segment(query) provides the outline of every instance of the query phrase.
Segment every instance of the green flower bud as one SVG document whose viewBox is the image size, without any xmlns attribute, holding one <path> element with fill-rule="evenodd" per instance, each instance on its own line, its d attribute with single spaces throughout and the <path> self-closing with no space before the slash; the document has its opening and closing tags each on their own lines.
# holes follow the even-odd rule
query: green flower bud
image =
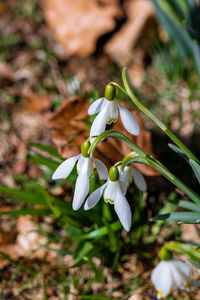
<svg viewBox="0 0 200 300">
<path fill-rule="evenodd" d="M 106 85 L 105 92 L 105 96 L 106 100 L 111 101 L 115 98 L 116 92 L 116 91 L 115 87 L 111 84 L 110 83 Z"/>
<path fill-rule="evenodd" d="M 90 142 L 88 141 L 84 141 L 81 146 L 81 153 L 83 157 L 89 157 L 89 155 L 88 150 L 90 146 Z"/>
<path fill-rule="evenodd" d="M 162 247 L 159 252 L 159 256 L 160 260 L 171 260 L 172 258 L 172 252 L 168 250 L 164 247 Z"/>
<path fill-rule="evenodd" d="M 112 166 L 109 171 L 109 179 L 114 182 L 115 180 L 116 182 L 119 178 L 119 172 L 117 167 L 116 166 Z"/>
</svg>

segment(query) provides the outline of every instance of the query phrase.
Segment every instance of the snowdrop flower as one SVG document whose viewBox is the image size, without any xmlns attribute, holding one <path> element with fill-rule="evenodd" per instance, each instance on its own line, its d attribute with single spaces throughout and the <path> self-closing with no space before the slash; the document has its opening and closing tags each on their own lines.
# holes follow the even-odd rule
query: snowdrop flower
<svg viewBox="0 0 200 300">
<path fill-rule="evenodd" d="M 159 263 L 153 271 L 151 275 L 151 280 L 157 291 L 157 299 L 160 299 L 165 297 L 172 291 L 179 288 L 182 289 L 188 289 L 189 287 L 189 282 L 192 269 L 191 266 L 177 259 L 172 259 L 172 255 L 169 251 L 162 247 L 159 255 L 161 259 L 160 263 Z"/>
<path fill-rule="evenodd" d="M 57 168 L 52 177 L 53 180 L 58 179 L 63 179 L 67 177 L 72 171 L 74 166 L 77 161 L 77 171 L 78 175 L 75 187 L 75 191 L 73 199 L 72 206 L 73 210 L 78 210 L 81 206 L 85 199 L 89 191 L 89 179 L 94 171 L 93 163 L 95 164 L 97 172 L 100 178 L 106 180 L 108 177 L 108 172 L 106 166 L 98 159 L 89 157 L 88 150 L 91 144 L 86 140 L 81 147 L 81 154 L 77 155 L 66 160 Z"/>
<path fill-rule="evenodd" d="M 126 192 L 128 187 L 133 180 L 137 188 L 143 192 L 145 192 L 147 189 L 147 185 L 145 180 L 142 174 L 131 165 L 128 166 L 125 166 L 125 167 L 122 173 L 121 166 L 118 166 L 118 168 L 120 179 L 121 184 L 122 182 L 122 187 L 124 195 L 125 195 Z"/>
<path fill-rule="evenodd" d="M 113 100 L 115 96 L 115 88 L 112 84 L 108 84 L 106 87 L 105 92 L 105 97 L 99 99 L 92 103 L 88 111 L 88 115 L 98 114 L 94 121 L 93 122 L 90 131 L 90 137 L 95 136 L 97 136 L 106 130 L 106 124 L 110 124 L 117 121 L 119 112 L 120 112 L 120 114 L 121 120 L 126 130 L 137 137 L 140 133 L 140 129 L 138 124 L 136 120 L 133 116 L 132 113 L 123 106 L 119 104 L 116 100 Z"/>
<path fill-rule="evenodd" d="M 123 193 L 120 180 L 119 177 L 119 172 L 117 167 L 115 166 L 114 166 L 110 168 L 109 173 L 109 177 L 106 183 L 94 191 L 87 199 L 85 203 L 84 208 L 86 210 L 88 210 L 92 208 L 98 203 L 100 199 L 103 193 L 104 201 L 114 205 L 114 208 L 118 216 L 121 223 L 126 231 L 129 231 L 131 226 L 131 222 L 132 216 L 130 207 Z"/>
</svg>

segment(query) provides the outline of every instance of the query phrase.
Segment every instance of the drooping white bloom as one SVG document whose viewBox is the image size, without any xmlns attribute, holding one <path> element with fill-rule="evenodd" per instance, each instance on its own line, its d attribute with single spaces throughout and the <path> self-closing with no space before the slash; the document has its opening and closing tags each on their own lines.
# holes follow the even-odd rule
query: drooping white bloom
<svg viewBox="0 0 200 300">
<path fill-rule="evenodd" d="M 123 193 L 125 194 L 127 190 L 128 187 L 133 180 L 137 188 L 143 192 L 145 192 L 147 189 L 147 185 L 145 180 L 142 174 L 131 165 L 127 166 L 125 166 L 125 167 L 122 173 L 121 168 L 121 166 L 118 166 L 120 181 L 122 184 Z"/>
<path fill-rule="evenodd" d="M 191 266 L 177 259 L 171 259 L 169 260 L 161 260 L 160 262 L 153 271 L 151 275 L 151 279 L 154 286 L 157 291 L 157 298 L 160 299 L 166 297 L 170 292 L 179 288 L 182 289 L 188 289 L 189 285 L 188 282 L 189 282 L 192 269 Z"/>
<path fill-rule="evenodd" d="M 109 178 L 106 183 L 94 191 L 87 199 L 85 203 L 84 208 L 86 210 L 88 210 L 92 208 L 98 203 L 103 193 L 104 201 L 114 205 L 115 212 L 116 212 L 118 216 L 121 223 L 126 231 L 130 231 L 132 216 L 130 206 L 123 193 L 120 180 L 118 179 L 114 181 L 113 181 Z"/>
<path fill-rule="evenodd" d="M 95 164 L 97 172 L 100 178 L 106 180 L 108 177 L 108 172 L 106 166 L 98 159 L 94 158 L 86 157 L 81 154 L 78 155 L 70 158 L 66 160 L 57 168 L 52 177 L 52 179 L 63 179 L 67 177 L 71 172 L 73 168 L 77 161 L 77 171 L 78 175 L 75 187 L 75 190 L 72 205 L 73 210 L 78 210 L 81 206 L 85 199 L 89 191 L 89 179 L 92 174 L 94 171 L 94 167 L 93 163 Z"/>
<path fill-rule="evenodd" d="M 95 136 L 97 136 L 106 130 L 106 124 L 110 124 L 117 121 L 118 119 L 118 115 L 120 112 L 120 115 L 122 123 L 127 131 L 136 136 L 140 135 L 140 129 L 138 124 L 132 113 L 123 106 L 119 104 L 116 100 L 111 100 L 113 101 L 108 100 L 104 97 L 99 99 L 92 103 L 88 111 L 88 115 L 98 114 L 92 124 L 90 131 L 90 137 Z"/>
</svg>

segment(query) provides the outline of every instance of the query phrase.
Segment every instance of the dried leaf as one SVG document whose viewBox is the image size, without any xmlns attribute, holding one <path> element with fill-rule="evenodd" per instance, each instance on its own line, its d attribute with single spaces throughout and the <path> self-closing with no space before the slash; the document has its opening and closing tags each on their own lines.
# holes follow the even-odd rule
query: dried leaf
<svg viewBox="0 0 200 300">
<path fill-rule="evenodd" d="M 37 113 L 42 112 L 49 109 L 51 107 L 51 103 L 50 98 L 48 95 L 42 95 L 34 93 L 28 89 L 24 89 L 22 92 L 22 96 L 26 101 L 24 104 L 24 109 L 32 113 Z"/>
<path fill-rule="evenodd" d="M 105 52 L 113 59 L 119 61 L 121 65 L 126 65 L 129 69 L 129 75 L 132 81 L 136 85 L 140 85 L 142 81 L 144 73 L 144 63 L 145 57 L 148 53 L 149 46 L 152 40 L 149 38 L 149 34 L 155 27 L 156 22 L 154 16 L 154 12 L 153 7 L 150 1 L 146 0 L 136 0 L 134 1 L 128 1 L 125 9 L 128 16 L 128 19 L 118 32 L 115 33 L 110 40 L 106 43 L 105 48 Z"/>
<path fill-rule="evenodd" d="M 93 0 L 88 1 L 82 0 L 77 0 L 73 1 L 69 0 L 44 0 L 44 4 L 43 8 L 46 19 L 49 26 L 52 30 L 57 41 L 63 46 L 64 50 L 67 55 L 72 55 L 74 54 L 82 56 L 86 56 L 91 54 L 95 51 L 97 39 L 101 36 L 113 30 L 116 24 L 115 18 L 119 18 L 121 13 L 117 0 L 105 0 L 101 1 Z"/>
<path fill-rule="evenodd" d="M 87 139 L 89 135 L 89 131 L 86 126 L 81 120 L 88 120 L 88 114 L 87 114 L 89 103 L 80 98 L 76 98 L 74 99 L 65 99 L 57 111 L 53 113 L 49 120 L 48 124 L 52 131 L 52 138 L 57 147 L 60 154 L 66 158 L 76 155 L 80 153 L 80 147 L 83 141 Z M 107 166 L 110 166 L 117 161 L 122 160 L 124 156 L 130 152 L 130 148 L 127 146 L 119 139 L 108 138 L 107 140 L 100 143 L 95 150 L 95 156 L 102 160 Z M 112 126 L 112 129 L 120 131 L 126 135 L 145 151 L 153 155 L 151 139 L 151 133 L 145 130 L 142 120 L 137 113 L 132 110 L 131 111 L 137 120 L 141 129 L 141 133 L 138 137 L 134 137 L 125 130 L 120 120 Z M 150 167 L 145 165 L 137 164 L 137 168 L 144 174 L 150 176 L 158 175 L 158 173 Z"/>
<path fill-rule="evenodd" d="M 64 157 L 67 158 L 80 153 L 80 146 L 84 140 L 88 138 L 89 133 L 87 128 L 85 124 L 80 120 L 88 120 L 89 118 L 87 114 L 89 103 L 85 101 L 81 98 L 76 98 L 74 99 L 68 99 L 64 100 L 62 104 L 57 111 L 53 113 L 49 119 L 48 125 L 52 130 L 52 138 L 55 144 L 57 145 L 59 153 Z"/>
</svg>

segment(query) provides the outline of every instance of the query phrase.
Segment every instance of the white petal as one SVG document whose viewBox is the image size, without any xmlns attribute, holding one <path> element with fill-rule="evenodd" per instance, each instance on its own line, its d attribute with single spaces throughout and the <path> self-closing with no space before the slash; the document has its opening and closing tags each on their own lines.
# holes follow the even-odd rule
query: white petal
<svg viewBox="0 0 200 300">
<path fill-rule="evenodd" d="M 78 210 L 81 206 L 85 199 L 89 191 L 89 164 L 89 160 L 85 160 L 85 162 L 82 167 L 79 174 L 76 182 L 74 196 L 72 206 L 73 210 Z"/>
<path fill-rule="evenodd" d="M 114 204 L 114 203 L 116 196 L 116 190 L 118 185 L 119 187 L 119 182 L 117 181 L 114 182 L 109 179 L 108 179 L 106 188 L 105 189 L 104 194 L 104 198 L 105 202 L 109 202 L 110 204 Z"/>
<path fill-rule="evenodd" d="M 110 124 L 117 121 L 118 119 L 118 108 L 117 103 L 114 99 L 114 101 L 108 101 L 107 99 L 104 105 L 105 107 L 106 105 L 108 117 L 107 122 L 107 124 Z"/>
<path fill-rule="evenodd" d="M 121 170 L 121 166 L 118 166 L 119 173 L 120 177 L 120 181 L 126 184 L 127 187 L 130 183 L 131 183 L 133 179 L 132 178 L 132 171 L 133 167 L 131 166 L 127 166 L 125 167 L 123 173 Z"/>
<path fill-rule="evenodd" d="M 116 198 L 114 204 L 114 208 L 118 216 L 121 223 L 126 231 L 129 231 L 131 226 L 132 215 L 130 207 L 128 202 L 122 193 L 122 192 L 119 185 L 116 191 Z"/>
<path fill-rule="evenodd" d="M 105 131 L 106 125 L 108 118 L 106 106 L 96 117 L 93 122 L 90 130 L 90 137 L 94 136 L 98 136 L 100 134 Z"/>
<path fill-rule="evenodd" d="M 98 113 L 99 113 L 99 112 L 101 109 L 102 104 L 105 99 L 106 98 L 101 98 L 99 99 L 98 99 L 91 104 L 88 110 L 88 114 L 91 115 Z"/>
<path fill-rule="evenodd" d="M 157 291 L 161 291 L 162 293 L 162 297 L 166 297 L 170 292 L 170 291 L 173 287 L 173 278 L 171 272 L 170 264 L 169 262 L 171 261 L 161 261 L 153 271 L 151 275 L 151 280 Z"/>
<path fill-rule="evenodd" d="M 93 164 L 91 159 L 90 157 L 86 158 L 88 157 L 83 157 L 81 154 L 79 161 L 78 159 L 77 168 L 77 173 L 79 174 L 81 170 L 85 164 L 88 164 L 88 171 L 89 177 L 91 176 L 94 170 Z"/>
<path fill-rule="evenodd" d="M 176 282 L 178 288 L 182 288 L 183 289 L 185 288 L 185 284 L 189 281 L 190 281 L 190 277 L 192 269 L 191 266 L 179 260 L 175 259 L 173 259 L 173 263 L 174 271 L 173 276 L 174 274 L 174 279 Z"/>
<path fill-rule="evenodd" d="M 172 260 L 174 261 L 174 265 L 175 264 L 177 269 L 181 272 L 187 277 L 191 277 L 190 276 L 192 269 L 192 267 L 188 264 L 177 259 Z"/>
<path fill-rule="evenodd" d="M 147 185 L 145 180 L 143 176 L 139 171 L 134 168 L 133 169 L 133 174 L 134 182 L 137 188 L 142 191 L 145 192 L 147 189 Z"/>
<path fill-rule="evenodd" d="M 57 168 L 52 177 L 53 180 L 58 179 L 63 179 L 67 177 L 71 172 L 76 162 L 80 156 L 80 153 L 79 155 L 72 157 L 66 160 Z"/>
<path fill-rule="evenodd" d="M 118 107 L 120 111 L 120 114 L 121 120 L 126 130 L 132 134 L 136 136 L 138 136 L 140 133 L 140 129 L 138 124 L 136 120 L 130 111 L 126 109 L 126 108 L 119 104 L 117 104 Z"/>
<path fill-rule="evenodd" d="M 108 172 L 107 168 L 103 162 L 98 159 L 94 158 L 93 159 L 93 160 L 95 164 L 97 171 L 98 174 L 101 180 L 106 180 L 108 177 Z"/>
<path fill-rule="evenodd" d="M 171 275 L 173 279 L 173 285 L 172 289 L 174 290 L 179 288 L 184 287 L 184 286 L 187 281 L 186 277 L 180 272 L 179 271 L 174 263 L 171 266 Z"/>
<path fill-rule="evenodd" d="M 99 201 L 103 192 L 103 191 L 105 188 L 107 184 L 106 182 L 105 184 L 95 190 L 87 199 L 84 206 L 84 210 L 88 210 L 94 207 Z"/>
</svg>

